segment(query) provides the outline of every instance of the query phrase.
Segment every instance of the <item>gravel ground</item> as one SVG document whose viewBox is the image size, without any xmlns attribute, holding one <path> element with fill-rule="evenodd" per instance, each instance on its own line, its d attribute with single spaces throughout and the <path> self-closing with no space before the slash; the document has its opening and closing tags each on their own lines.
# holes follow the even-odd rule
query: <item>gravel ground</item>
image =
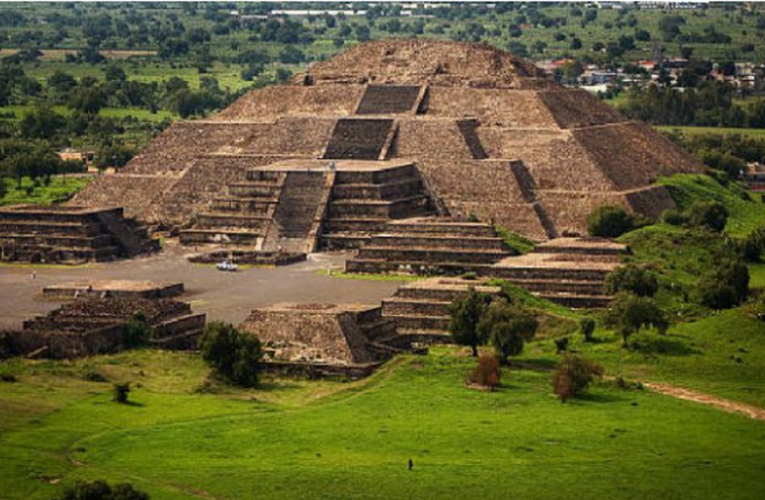
<svg viewBox="0 0 765 500">
<path fill-rule="evenodd" d="M 212 266 L 191 264 L 184 258 L 189 250 L 169 242 L 160 254 L 151 257 L 73 267 L 58 266 L 54 267 L 5 265 L 0 268 L 0 328 L 18 328 L 23 320 L 56 308 L 61 302 L 41 298 L 43 286 L 77 280 L 129 279 L 178 282 L 184 283 L 186 291 L 179 299 L 190 302 L 195 312 L 206 312 L 209 319 L 238 323 L 246 318 L 252 308 L 285 302 L 344 303 L 377 304 L 382 299 L 393 294 L 402 282 L 343 279 L 322 275 L 319 271 L 330 268 L 340 270 L 348 255 L 339 253 L 312 254 L 306 262 L 275 268 L 251 268 L 232 273 L 218 271 Z M 33 270 L 37 277 L 31 278 Z"/>
</svg>

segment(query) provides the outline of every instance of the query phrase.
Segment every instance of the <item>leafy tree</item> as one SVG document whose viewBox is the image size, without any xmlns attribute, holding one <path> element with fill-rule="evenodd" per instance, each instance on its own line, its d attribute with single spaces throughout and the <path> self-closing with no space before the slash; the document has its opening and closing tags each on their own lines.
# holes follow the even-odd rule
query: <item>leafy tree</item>
<svg viewBox="0 0 765 500">
<path fill-rule="evenodd" d="M 616 206 L 601 206 L 592 212 L 587 218 L 587 225 L 588 231 L 591 236 L 615 238 L 638 227 L 638 223 L 634 215 L 627 213 L 623 208 Z"/>
<path fill-rule="evenodd" d="M 259 366 L 262 356 L 262 350 L 260 341 L 256 336 L 239 331 L 230 324 L 219 322 L 212 322 L 206 327 L 200 342 L 200 349 L 203 359 L 221 376 L 234 385 L 245 387 L 254 387 L 258 384 Z"/>
<path fill-rule="evenodd" d="M 522 353 L 525 343 L 533 339 L 538 327 L 538 322 L 535 317 L 526 310 L 505 300 L 495 300 L 483 310 L 477 326 L 477 334 L 480 339 L 488 339 L 494 348 L 496 355 L 501 363 L 506 363 L 509 357 L 517 356 Z"/>
<path fill-rule="evenodd" d="M 623 339 L 624 346 L 628 345 L 629 337 L 643 328 L 656 328 L 661 333 L 665 333 L 669 325 L 668 317 L 651 297 L 641 297 L 628 293 L 620 293 L 614 299 L 605 317 L 606 324 L 610 327 L 616 329 Z"/>
<path fill-rule="evenodd" d="M 606 286 L 609 293 L 614 294 L 621 292 L 629 292 L 639 296 L 653 297 L 658 290 L 659 286 L 656 274 L 645 267 L 629 264 L 618 268 L 611 272 L 607 277 L 606 282 Z"/>
<path fill-rule="evenodd" d="M 579 326 L 581 332 L 586 342 L 591 342 L 593 339 L 593 335 L 595 330 L 596 324 L 594 320 L 590 318 L 581 318 Z"/>
<path fill-rule="evenodd" d="M 74 110 L 81 112 L 89 117 L 93 117 L 98 114 L 101 109 L 106 103 L 106 96 L 102 91 L 100 87 L 96 86 L 83 87 L 81 83 L 79 88 L 74 91 L 68 103 L 68 107 Z"/>
<path fill-rule="evenodd" d="M 49 107 L 42 106 L 36 108 L 25 116 L 19 123 L 19 132 L 22 137 L 33 139 L 51 139 L 66 125 L 64 117 L 55 112 Z"/>
<path fill-rule="evenodd" d="M 696 201 L 688 208 L 687 215 L 689 224 L 695 227 L 706 228 L 716 232 L 722 232 L 727 222 L 728 214 L 727 210 L 723 204 L 717 201 Z"/>
<path fill-rule="evenodd" d="M 105 77 L 106 81 L 123 81 L 127 80 L 127 76 L 124 70 L 119 65 L 115 64 L 110 64 L 105 71 Z"/>
<path fill-rule="evenodd" d="M 490 304 L 492 299 L 489 295 L 477 292 L 471 287 L 467 292 L 456 299 L 450 306 L 451 319 L 450 320 L 449 330 L 452 338 L 455 344 L 471 347 L 473 356 L 478 357 L 478 346 L 485 343 L 488 339 L 480 335 L 478 329 L 478 325 L 483 313 L 486 308 Z"/>
<path fill-rule="evenodd" d="M 72 486 L 66 488 L 59 500 L 149 500 L 149 495 L 141 491 L 136 489 L 130 484 L 126 483 L 118 484 L 111 486 L 104 481 L 100 480 L 90 482 L 86 481 L 78 481 Z"/>
<path fill-rule="evenodd" d="M 765 227 L 754 230 L 750 233 L 740 245 L 742 257 L 748 262 L 759 262 L 762 256 L 765 252 Z"/>
<path fill-rule="evenodd" d="M 571 353 L 565 353 L 560 363 L 553 376 L 552 383 L 554 392 L 564 403 L 570 399 L 580 396 L 586 392 L 592 382 L 597 378 L 601 378 L 604 373 L 603 367 L 593 361 Z"/>
<path fill-rule="evenodd" d="M 719 263 L 713 271 L 703 276 L 698 285 L 702 304 L 714 309 L 727 309 L 735 306 L 745 301 L 749 294 L 749 285 L 750 277 L 748 268 L 742 261 L 727 259 Z"/>
</svg>

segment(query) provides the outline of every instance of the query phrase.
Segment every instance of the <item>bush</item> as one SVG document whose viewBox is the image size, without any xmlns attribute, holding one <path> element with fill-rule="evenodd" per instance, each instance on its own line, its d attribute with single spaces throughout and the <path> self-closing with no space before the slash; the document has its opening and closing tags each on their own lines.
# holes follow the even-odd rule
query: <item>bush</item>
<svg viewBox="0 0 765 500">
<path fill-rule="evenodd" d="M 555 339 L 554 341 L 556 348 L 556 352 L 559 354 L 563 352 L 568 350 L 568 345 L 570 341 L 571 340 L 567 337 L 561 337 L 563 338 Z"/>
<path fill-rule="evenodd" d="M 111 486 L 104 481 L 100 480 L 90 482 L 86 481 L 79 481 L 72 486 L 65 489 L 59 500 L 149 500 L 149 495 L 136 489 L 130 484 L 124 483 Z"/>
<path fill-rule="evenodd" d="M 595 378 L 601 378 L 604 373 L 603 367 L 591 360 L 570 353 L 566 353 L 553 375 L 552 383 L 554 392 L 564 403 L 569 399 L 580 396 L 585 393 Z"/>
<path fill-rule="evenodd" d="M 712 272 L 702 277 L 698 285 L 702 304 L 713 309 L 727 309 L 735 306 L 745 301 L 749 294 L 749 282 L 750 278 L 747 266 L 742 262 L 734 260 L 725 260 Z"/>
<path fill-rule="evenodd" d="M 705 228 L 717 232 L 723 231 L 727 222 L 728 216 L 727 210 L 722 203 L 715 201 L 698 201 L 691 204 L 687 211 L 687 219 L 689 224 L 694 227 Z"/>
<path fill-rule="evenodd" d="M 592 342 L 593 338 L 594 331 L 596 327 L 596 323 L 593 319 L 589 318 L 582 318 L 580 321 L 580 331 L 584 337 L 586 342 Z"/>
<path fill-rule="evenodd" d="M 668 224 L 675 226 L 679 226 L 683 225 L 687 223 L 687 219 L 684 214 L 680 211 L 675 209 L 670 209 L 664 211 L 661 216 L 662 221 Z"/>
<path fill-rule="evenodd" d="M 608 275 L 606 282 L 606 287 L 609 293 L 614 294 L 621 292 L 629 292 L 642 297 L 653 297 L 658 290 L 659 286 L 656 274 L 644 267 L 630 264 L 616 269 Z"/>
<path fill-rule="evenodd" d="M 262 354 L 261 343 L 256 336 L 240 332 L 230 324 L 221 322 L 212 322 L 207 325 L 200 341 L 200 350 L 203 358 L 219 375 L 230 383 L 243 387 L 253 387 L 257 386 Z"/>
<path fill-rule="evenodd" d="M 525 342 L 532 340 L 538 327 L 538 320 L 525 309 L 520 306 L 514 305 L 504 300 L 496 300 L 483 310 L 477 326 L 477 331 L 479 338 L 488 339 L 494 348 L 497 357 L 502 364 L 507 363 L 508 358 L 520 355 L 523 351 Z"/>
<path fill-rule="evenodd" d="M 750 233 L 743 242 L 740 243 L 740 249 L 742 258 L 748 262 L 759 262 L 764 252 L 765 254 L 765 228 L 759 228 Z"/>
<path fill-rule="evenodd" d="M 469 378 L 470 383 L 493 389 L 500 386 L 501 378 L 501 374 L 499 361 L 496 357 L 488 355 L 483 355 L 478 359 L 477 364 Z"/>
<path fill-rule="evenodd" d="M 146 343 L 150 337 L 150 331 L 145 314 L 142 310 L 139 310 L 134 313 L 132 318 L 125 324 L 125 343 L 126 347 L 137 347 Z"/>
<path fill-rule="evenodd" d="M 117 403 L 124 404 L 128 404 L 129 394 L 131 391 L 129 383 L 125 383 L 121 384 L 118 383 L 113 385 L 113 401 Z"/>
<path fill-rule="evenodd" d="M 668 318 L 651 297 L 641 297 L 628 293 L 619 293 L 613 301 L 605 317 L 606 323 L 609 327 L 616 329 L 623 339 L 624 346 L 628 346 L 628 340 L 631 335 L 638 332 L 642 328 L 655 328 L 661 333 L 665 333 L 669 325 Z"/>
<path fill-rule="evenodd" d="M 450 306 L 450 321 L 449 330 L 452 338 L 455 344 L 471 347 L 473 356 L 478 357 L 478 346 L 485 343 L 488 339 L 488 331 L 485 336 L 479 335 L 478 324 L 486 307 L 491 303 L 492 297 L 486 294 L 476 292 L 472 286 L 467 292 L 456 299 Z"/>
<path fill-rule="evenodd" d="M 601 206 L 591 213 L 587 218 L 587 224 L 588 232 L 591 236 L 602 237 L 615 238 L 639 227 L 642 223 L 637 220 L 635 216 L 626 212 L 623 208 L 616 206 Z"/>
</svg>

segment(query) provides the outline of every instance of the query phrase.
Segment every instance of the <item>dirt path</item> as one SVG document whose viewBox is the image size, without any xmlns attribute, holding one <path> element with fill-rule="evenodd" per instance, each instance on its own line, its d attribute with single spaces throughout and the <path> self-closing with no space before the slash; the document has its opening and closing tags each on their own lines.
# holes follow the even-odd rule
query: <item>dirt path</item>
<svg viewBox="0 0 765 500">
<path fill-rule="evenodd" d="M 765 409 L 758 407 L 741 403 L 699 392 L 683 388 L 660 383 L 644 383 L 643 385 L 653 391 L 666 395 L 680 399 L 692 401 L 714 407 L 727 412 L 736 413 L 740 413 L 754 419 L 765 420 Z"/>
</svg>

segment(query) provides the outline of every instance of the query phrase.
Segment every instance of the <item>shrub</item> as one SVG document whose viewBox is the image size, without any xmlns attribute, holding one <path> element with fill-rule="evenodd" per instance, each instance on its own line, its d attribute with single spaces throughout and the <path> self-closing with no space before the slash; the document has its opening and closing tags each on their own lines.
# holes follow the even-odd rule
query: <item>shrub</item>
<svg viewBox="0 0 765 500">
<path fill-rule="evenodd" d="M 104 481 L 100 480 L 90 482 L 86 481 L 79 481 L 64 490 L 60 500 L 149 500 L 149 495 L 136 489 L 130 484 L 124 483 L 111 486 Z"/>
<path fill-rule="evenodd" d="M 760 228 L 751 232 L 744 241 L 740 243 L 740 250 L 743 258 L 748 262 L 759 262 L 761 257 L 765 251 L 765 228 Z"/>
<path fill-rule="evenodd" d="M 200 340 L 200 349 L 203 359 L 223 378 L 230 383 L 243 387 L 253 387 L 257 385 L 262 354 L 261 343 L 256 336 L 240 332 L 230 324 L 221 322 L 211 322 L 206 328 Z"/>
<path fill-rule="evenodd" d="M 496 357 L 489 355 L 483 355 L 478 359 L 477 364 L 469 378 L 470 383 L 493 389 L 499 387 L 501 379 L 501 374 L 499 361 Z"/>
<path fill-rule="evenodd" d="M 480 336 L 478 330 L 478 324 L 485 309 L 492 300 L 491 296 L 477 292 L 471 287 L 467 292 L 456 299 L 450 306 L 450 313 L 451 317 L 450 321 L 449 330 L 452 338 L 455 344 L 471 347 L 473 356 L 478 357 L 478 346 L 485 343 L 488 339 L 487 336 Z"/>
<path fill-rule="evenodd" d="M 642 297 L 653 297 L 658 290 L 659 286 L 656 274 L 644 267 L 634 265 L 630 264 L 616 269 L 608 275 L 606 282 L 607 289 L 612 295 L 621 292 L 629 292 Z"/>
<path fill-rule="evenodd" d="M 683 225 L 687 223 L 687 219 L 684 214 L 680 211 L 675 209 L 664 210 L 661 217 L 662 221 L 668 224 L 675 226 L 679 226 Z"/>
<path fill-rule="evenodd" d="M 562 352 L 567 351 L 569 342 L 571 340 L 567 337 L 562 337 L 564 338 L 555 339 L 554 342 L 556 347 L 556 351 L 559 355 Z"/>
<path fill-rule="evenodd" d="M 124 404 L 128 404 L 129 394 L 131 391 L 129 383 L 125 383 L 121 384 L 117 383 L 113 385 L 113 401 L 117 403 Z"/>
<path fill-rule="evenodd" d="M 150 339 L 150 328 L 148 325 L 145 313 L 141 310 L 139 310 L 134 313 L 132 318 L 125 324 L 125 345 L 128 347 L 136 347 L 144 344 Z"/>
<path fill-rule="evenodd" d="M 601 206 L 592 212 L 587 218 L 587 224 L 588 232 L 591 236 L 615 238 L 640 226 L 642 222 L 637 220 L 635 216 L 626 212 L 623 208 L 616 206 Z"/>
<path fill-rule="evenodd" d="M 589 318 L 582 318 L 580 321 L 580 331 L 584 337 L 586 342 L 592 342 L 593 338 L 594 331 L 596 327 L 596 323 L 593 319 Z"/>
<path fill-rule="evenodd" d="M 714 271 L 702 277 L 698 285 L 702 304 L 713 309 L 727 309 L 735 306 L 745 301 L 749 294 L 749 284 L 750 278 L 747 266 L 742 261 L 728 259 L 722 261 Z"/>
<path fill-rule="evenodd" d="M 627 346 L 629 337 L 644 327 L 648 328 L 654 327 L 661 333 L 665 333 L 669 325 L 668 318 L 655 301 L 649 297 L 641 297 L 628 293 L 620 293 L 614 299 L 605 317 L 606 323 L 609 327 L 616 329 L 623 339 L 624 345 Z"/>
<path fill-rule="evenodd" d="M 725 227 L 728 217 L 728 211 L 722 203 L 715 201 L 698 201 L 691 204 L 687 211 L 687 219 L 689 224 L 694 227 L 705 228 L 717 232 L 721 232 Z"/>
<path fill-rule="evenodd" d="M 520 306 L 514 305 L 505 300 L 496 300 L 483 310 L 477 328 L 477 332 L 479 337 L 490 341 L 500 362 L 504 364 L 511 357 L 521 355 L 526 341 L 532 340 L 538 327 L 538 320 L 525 309 Z"/>
<path fill-rule="evenodd" d="M 761 321 L 765 321 L 765 293 L 761 293 L 757 299 L 752 306 L 751 312 L 753 317 Z"/>
<path fill-rule="evenodd" d="M 568 399 L 580 396 L 585 393 L 595 378 L 601 378 L 604 373 L 602 366 L 588 359 L 569 353 L 565 353 L 560 363 L 553 375 L 552 383 L 554 393 L 565 403 Z"/>
</svg>

